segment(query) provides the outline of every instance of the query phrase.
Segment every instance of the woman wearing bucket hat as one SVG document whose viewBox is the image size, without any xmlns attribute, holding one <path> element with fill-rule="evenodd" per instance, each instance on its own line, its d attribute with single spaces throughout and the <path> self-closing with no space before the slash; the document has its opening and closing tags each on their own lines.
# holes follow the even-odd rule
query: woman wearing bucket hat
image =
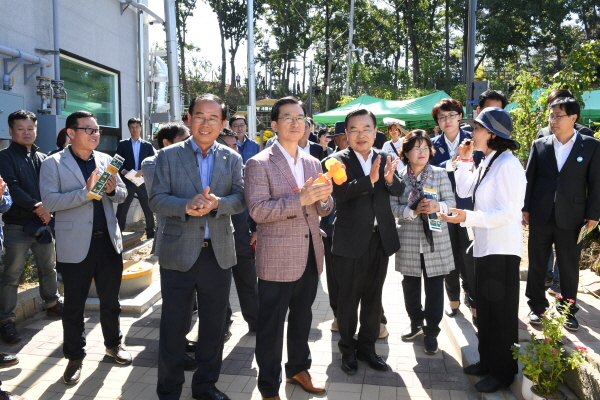
<svg viewBox="0 0 600 400">
<path fill-rule="evenodd" d="M 478 299 L 478 330 L 480 361 L 463 369 L 466 374 L 486 377 L 474 385 L 478 392 L 493 392 L 511 384 L 517 371 L 517 362 L 512 358 L 511 347 L 518 340 L 519 266 L 523 249 L 523 240 L 521 224 L 521 212 L 524 202 L 526 183 L 525 173 L 521 164 L 512 152 L 521 146 L 511 137 L 512 121 L 509 114 L 501 108 L 490 107 L 483 110 L 475 120 L 475 127 L 472 140 L 465 140 L 459 147 L 460 160 L 456 174 L 457 194 L 462 197 L 473 197 L 474 211 L 451 209 L 455 216 L 441 214 L 444 220 L 473 228 L 474 234 L 474 253 Z M 477 169 L 472 171 L 471 155 L 474 149 L 484 152 L 485 157 Z"/>
</svg>

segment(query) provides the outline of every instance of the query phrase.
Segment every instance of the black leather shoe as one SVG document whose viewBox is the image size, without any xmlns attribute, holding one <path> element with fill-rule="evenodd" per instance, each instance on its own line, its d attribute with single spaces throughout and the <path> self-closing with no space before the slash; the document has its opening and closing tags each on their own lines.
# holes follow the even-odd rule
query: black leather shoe
<svg viewBox="0 0 600 400">
<path fill-rule="evenodd" d="M 459 308 L 451 308 L 448 304 L 445 308 L 445 314 L 449 317 L 455 317 L 458 313 Z"/>
<path fill-rule="evenodd" d="M 0 400 L 26 400 L 25 398 L 11 393 L 9 392 L 0 390 Z"/>
<path fill-rule="evenodd" d="M 128 351 L 126 350 L 120 344 L 112 349 L 106 348 L 106 355 L 115 359 L 116 362 L 123 365 L 128 365 L 132 363 L 132 358 Z"/>
<path fill-rule="evenodd" d="M 191 342 L 191 341 L 186 344 L 186 352 L 195 353 L 196 349 L 197 342 Z"/>
<path fill-rule="evenodd" d="M 463 372 L 468 375 L 477 376 L 484 376 L 489 374 L 489 369 L 481 365 L 478 361 L 477 363 L 469 365 L 469 366 L 463 368 Z"/>
<path fill-rule="evenodd" d="M 184 365 L 184 370 L 187 371 L 194 371 L 196 368 L 197 370 L 197 364 L 194 358 L 193 358 L 187 354 L 185 354 Z"/>
<path fill-rule="evenodd" d="M 358 368 L 357 361 L 355 354 L 351 353 L 343 353 L 342 356 L 341 363 L 341 367 L 344 372 L 349 375 L 353 375 L 357 373 Z"/>
<path fill-rule="evenodd" d="M 542 324 L 540 318 L 541 317 L 534 312 L 532 310 L 528 315 L 528 319 L 530 324 L 533 325 L 540 325 Z"/>
<path fill-rule="evenodd" d="M 380 371 L 386 371 L 388 368 L 388 366 L 384 360 L 380 356 L 375 353 L 365 354 L 358 352 L 356 356 L 359 360 L 367 362 L 371 368 Z"/>
<path fill-rule="evenodd" d="M 416 326 L 416 327 L 411 324 L 411 325 L 404 330 L 401 335 L 401 339 L 404 340 L 411 340 L 415 338 L 417 336 L 423 334 L 422 326 Z"/>
<path fill-rule="evenodd" d="M 568 330 L 571 331 L 577 331 L 579 328 L 579 324 L 575 316 L 571 315 L 567 315 L 567 320 L 564 327 Z"/>
<path fill-rule="evenodd" d="M 424 340 L 424 351 L 426 354 L 431 355 L 436 354 L 438 351 L 438 345 L 437 338 L 433 336 L 429 335 L 425 335 Z"/>
<path fill-rule="evenodd" d="M 224 342 L 227 342 L 232 336 L 232 334 L 230 330 L 228 329 L 224 336 Z"/>
<path fill-rule="evenodd" d="M 202 393 L 195 394 L 191 394 L 193 399 L 206 400 L 231 400 L 228 396 L 219 390 L 215 388 Z"/>
<path fill-rule="evenodd" d="M 11 355 L 4 353 L 0 353 L 0 368 L 15 365 L 19 363 L 19 360 L 17 356 Z"/>
<path fill-rule="evenodd" d="M 505 386 L 495 378 L 491 376 L 488 376 L 480 381 L 474 385 L 475 390 L 479 392 L 486 393 L 490 393 L 495 392 L 499 390 Z"/>
<path fill-rule="evenodd" d="M 70 360 L 67 366 L 63 375 L 63 380 L 65 384 L 69 385 L 73 385 L 79 382 L 81 376 L 82 364 L 82 360 Z"/>
<path fill-rule="evenodd" d="M 0 323 L 0 336 L 6 343 L 11 344 L 17 343 L 22 339 L 16 328 L 14 321 L 10 319 Z"/>
</svg>

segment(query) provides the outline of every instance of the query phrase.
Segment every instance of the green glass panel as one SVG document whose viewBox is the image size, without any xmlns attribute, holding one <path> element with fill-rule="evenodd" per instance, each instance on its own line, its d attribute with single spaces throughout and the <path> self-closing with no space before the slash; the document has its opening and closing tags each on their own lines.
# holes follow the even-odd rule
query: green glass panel
<svg viewBox="0 0 600 400">
<path fill-rule="evenodd" d="M 91 112 L 97 116 L 98 124 L 102 126 L 118 127 L 117 120 L 117 103 L 116 94 L 117 76 L 111 73 L 71 59 L 61 56 L 60 74 L 68 94 L 68 107 L 63 109 L 63 115 L 69 115 L 76 111 L 83 110 Z"/>
</svg>

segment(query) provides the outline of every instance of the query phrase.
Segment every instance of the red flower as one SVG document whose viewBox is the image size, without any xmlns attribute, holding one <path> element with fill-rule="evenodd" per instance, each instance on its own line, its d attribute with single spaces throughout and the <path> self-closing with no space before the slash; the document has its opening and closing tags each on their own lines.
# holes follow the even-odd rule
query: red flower
<svg viewBox="0 0 600 400">
<path fill-rule="evenodd" d="M 587 353 L 587 348 L 582 346 L 577 346 L 573 348 L 576 350 L 580 350 L 586 353 Z"/>
<path fill-rule="evenodd" d="M 543 318 L 545 317 L 545 314 L 540 314 L 540 317 Z"/>
<path fill-rule="evenodd" d="M 547 338 L 543 339 L 547 342 L 548 342 L 551 340 Z"/>
<path fill-rule="evenodd" d="M 552 350 L 552 351 L 553 354 L 557 354 L 558 353 L 557 350 Z"/>
<path fill-rule="evenodd" d="M 575 300 L 571 299 L 569 299 L 567 300 L 571 303 L 575 303 Z"/>
<path fill-rule="evenodd" d="M 560 294 L 556 294 L 556 296 L 555 297 L 561 300 L 563 299 L 562 295 Z"/>
</svg>

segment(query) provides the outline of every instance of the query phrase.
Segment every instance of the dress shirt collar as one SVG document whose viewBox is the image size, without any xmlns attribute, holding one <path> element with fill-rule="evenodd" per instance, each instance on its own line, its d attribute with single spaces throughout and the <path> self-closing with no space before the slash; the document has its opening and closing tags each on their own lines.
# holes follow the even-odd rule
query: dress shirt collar
<svg viewBox="0 0 600 400">
<path fill-rule="evenodd" d="M 201 154 L 206 154 L 209 156 L 213 154 L 215 150 L 216 147 L 216 143 L 214 141 L 213 143 L 206 153 L 203 153 L 202 151 L 192 138 L 190 141 L 192 148 L 196 154 L 196 155 L 200 157 L 203 155 Z"/>
<path fill-rule="evenodd" d="M 574 133 L 568 141 L 564 144 L 561 143 L 556 137 L 556 135 L 552 134 L 552 139 L 555 149 L 557 149 L 563 146 L 568 145 L 573 145 L 577 139 L 578 131 L 574 129 Z"/>
<path fill-rule="evenodd" d="M 444 139 L 447 145 L 449 152 L 453 155 L 457 150 L 460 143 L 460 129 L 454 140 L 455 141 L 450 141 L 446 135 L 444 133 Z"/>
<path fill-rule="evenodd" d="M 284 156 L 288 162 L 295 165 L 302 157 L 302 152 L 300 151 L 297 152 L 297 155 L 295 159 L 290 155 L 280 143 L 276 140 L 274 143 L 282 152 Z M 298 149 L 300 150 L 300 148 L 298 145 Z"/>
<path fill-rule="evenodd" d="M 368 156 L 366 160 L 364 158 L 361 154 L 351 149 L 355 154 L 361 163 L 361 164 L 368 163 L 370 164 L 371 163 L 374 152 L 373 149 L 371 149 Z"/>
<path fill-rule="evenodd" d="M 310 154 L 310 141 L 307 141 L 306 145 L 305 147 L 301 147 L 299 144 L 299 149 L 305 152 L 306 153 Z"/>
</svg>

